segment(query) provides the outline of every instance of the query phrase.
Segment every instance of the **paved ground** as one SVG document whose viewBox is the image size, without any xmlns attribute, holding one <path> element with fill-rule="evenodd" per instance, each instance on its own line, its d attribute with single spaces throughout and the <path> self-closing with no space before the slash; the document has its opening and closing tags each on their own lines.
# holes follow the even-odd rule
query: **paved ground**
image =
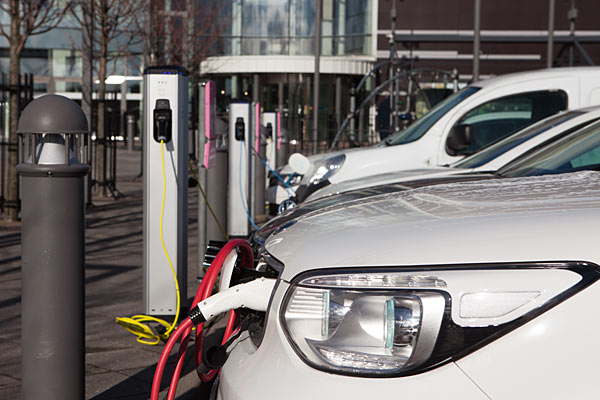
<svg viewBox="0 0 600 400">
<path fill-rule="evenodd" d="M 142 280 L 142 181 L 136 178 L 140 171 L 140 151 L 120 150 L 118 156 L 118 177 L 117 188 L 125 196 L 117 200 L 94 200 L 94 207 L 86 211 L 86 399 L 148 399 L 155 365 L 163 346 L 147 346 L 137 343 L 133 336 L 114 323 L 115 317 L 132 315 L 141 312 Z M 20 227 L 0 226 L 0 399 L 14 399 L 21 397 L 20 364 Z M 197 247 L 196 243 L 197 233 L 195 222 L 197 197 L 195 190 L 190 190 L 189 257 L 189 296 L 196 292 Z M 178 388 L 178 399 L 204 399 L 207 395 L 199 389 L 199 381 L 194 370 L 194 361 L 189 359 Z"/>
</svg>

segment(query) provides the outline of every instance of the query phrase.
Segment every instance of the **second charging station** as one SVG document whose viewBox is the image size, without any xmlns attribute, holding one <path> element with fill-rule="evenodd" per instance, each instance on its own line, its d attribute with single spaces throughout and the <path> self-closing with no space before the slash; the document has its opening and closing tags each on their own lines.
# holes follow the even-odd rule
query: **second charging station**
<svg viewBox="0 0 600 400">
<path fill-rule="evenodd" d="M 161 243 L 160 223 L 162 218 L 164 243 L 176 272 L 182 300 L 187 298 L 187 260 L 188 142 L 188 73 L 184 68 L 176 66 L 148 67 L 144 72 L 144 115 L 143 119 L 144 151 L 143 175 L 144 179 L 143 222 L 143 310 L 146 315 L 174 315 L 176 311 L 176 294 L 172 273 Z M 165 197 L 164 210 L 162 206 L 163 190 L 163 158 L 164 162 Z"/>
</svg>

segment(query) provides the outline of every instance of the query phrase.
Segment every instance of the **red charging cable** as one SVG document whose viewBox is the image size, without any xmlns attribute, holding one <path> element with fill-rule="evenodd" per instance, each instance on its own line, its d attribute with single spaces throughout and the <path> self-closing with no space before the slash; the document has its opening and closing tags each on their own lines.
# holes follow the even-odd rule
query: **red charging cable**
<svg viewBox="0 0 600 400">
<path fill-rule="evenodd" d="M 153 379 L 151 394 L 151 400 L 158 400 L 161 382 L 167 360 L 177 341 L 181 338 L 181 342 L 178 353 L 176 366 L 172 376 L 168 394 L 168 400 L 174 399 L 187 348 L 192 327 L 192 321 L 186 317 L 180 324 L 168 340 L 158 362 Z M 191 308 L 193 308 L 200 302 L 211 296 L 213 288 L 219 273 L 228 254 L 235 249 L 241 250 L 241 265 L 246 268 L 253 268 L 254 258 L 251 246 L 247 241 L 240 239 L 235 239 L 230 241 L 221 249 L 209 267 L 195 295 Z M 202 361 L 202 336 L 203 324 L 199 324 L 196 329 L 195 354 L 197 367 Z M 231 309 L 222 343 L 224 345 L 233 332 L 236 319 L 235 313 Z M 199 374 L 200 379 L 205 382 L 211 381 L 218 373 L 216 369 L 203 374 Z"/>
</svg>

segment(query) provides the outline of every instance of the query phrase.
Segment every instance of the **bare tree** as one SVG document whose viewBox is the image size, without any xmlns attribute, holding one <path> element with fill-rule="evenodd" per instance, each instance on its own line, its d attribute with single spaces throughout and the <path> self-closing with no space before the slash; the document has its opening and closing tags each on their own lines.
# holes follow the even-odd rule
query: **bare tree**
<svg viewBox="0 0 600 400">
<path fill-rule="evenodd" d="M 204 0 L 180 0 L 170 2 L 171 6 L 167 8 L 165 0 L 150 0 L 145 3 L 143 12 L 137 14 L 134 22 L 139 35 L 143 42 L 144 62 L 147 66 L 175 64 L 184 66 L 190 73 L 192 83 L 198 78 L 200 62 L 209 56 L 213 46 L 218 37 L 218 17 L 226 2 L 216 1 L 208 2 Z"/>
<path fill-rule="evenodd" d="M 10 87 L 9 104 L 9 144 L 7 176 L 7 205 L 3 211 L 4 218 L 15 222 L 18 217 L 18 209 L 16 205 L 18 201 L 18 181 L 16 172 L 17 154 L 17 128 L 19 116 L 19 96 L 20 59 L 27 40 L 30 36 L 42 34 L 56 27 L 62 20 L 68 8 L 61 0 L 48 0 L 44 1 L 34 0 L 0 0 L 0 9 L 10 17 L 10 28 L 8 32 L 0 23 L 0 34 L 9 41 L 9 83 Z"/>
<path fill-rule="evenodd" d="M 84 29 L 88 29 L 88 41 L 84 42 L 81 51 L 86 54 L 94 54 L 94 61 L 97 61 L 98 67 L 96 73 L 98 80 L 98 102 L 96 131 L 98 156 L 96 160 L 96 167 L 98 172 L 99 192 L 100 196 L 108 196 L 107 185 L 106 167 L 107 153 L 105 129 L 104 106 L 106 95 L 106 80 L 108 73 L 108 64 L 112 59 L 120 57 L 129 52 L 130 46 L 136 42 L 136 31 L 131 29 L 134 17 L 144 0 L 72 0 L 73 15 Z M 91 92 L 88 97 L 91 99 Z"/>
</svg>

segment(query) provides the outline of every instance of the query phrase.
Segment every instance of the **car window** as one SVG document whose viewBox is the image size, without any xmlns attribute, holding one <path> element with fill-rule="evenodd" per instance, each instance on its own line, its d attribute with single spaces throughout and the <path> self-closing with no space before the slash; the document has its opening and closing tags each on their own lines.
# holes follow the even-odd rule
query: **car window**
<svg viewBox="0 0 600 400">
<path fill-rule="evenodd" d="M 556 90 L 547 90 L 523 93 L 493 100 L 483 104 L 468 112 L 458 121 L 457 125 L 471 125 L 473 134 L 471 145 L 457 153 L 461 155 L 471 155 L 488 145 L 497 141 L 521 129 L 567 108 L 567 96 L 564 91 Z"/>
<path fill-rule="evenodd" d="M 573 172 L 581 170 L 591 169 L 596 170 L 600 169 L 600 122 L 595 122 L 594 124 L 574 132 L 561 138 L 553 143 L 518 159 L 510 163 L 498 171 L 500 175 L 508 177 L 516 177 Z"/>
<path fill-rule="evenodd" d="M 423 116 L 415 121 L 414 123 L 407 128 L 386 138 L 383 143 L 390 146 L 404 144 L 415 141 L 422 137 L 433 125 L 451 109 L 479 90 L 479 87 L 469 86 L 443 100 L 439 103 Z"/>
<path fill-rule="evenodd" d="M 453 167 L 460 168 L 474 168 L 479 167 L 489 162 L 508 151 L 548 130 L 557 126 L 585 112 L 579 111 L 568 111 L 547 118 L 504 138 L 489 145 L 472 155 L 454 164 Z"/>
<path fill-rule="evenodd" d="M 569 161 L 570 167 L 574 169 L 583 169 L 592 166 L 600 165 L 600 148 L 594 148 L 590 150 L 577 157 L 576 157 Z"/>
</svg>

